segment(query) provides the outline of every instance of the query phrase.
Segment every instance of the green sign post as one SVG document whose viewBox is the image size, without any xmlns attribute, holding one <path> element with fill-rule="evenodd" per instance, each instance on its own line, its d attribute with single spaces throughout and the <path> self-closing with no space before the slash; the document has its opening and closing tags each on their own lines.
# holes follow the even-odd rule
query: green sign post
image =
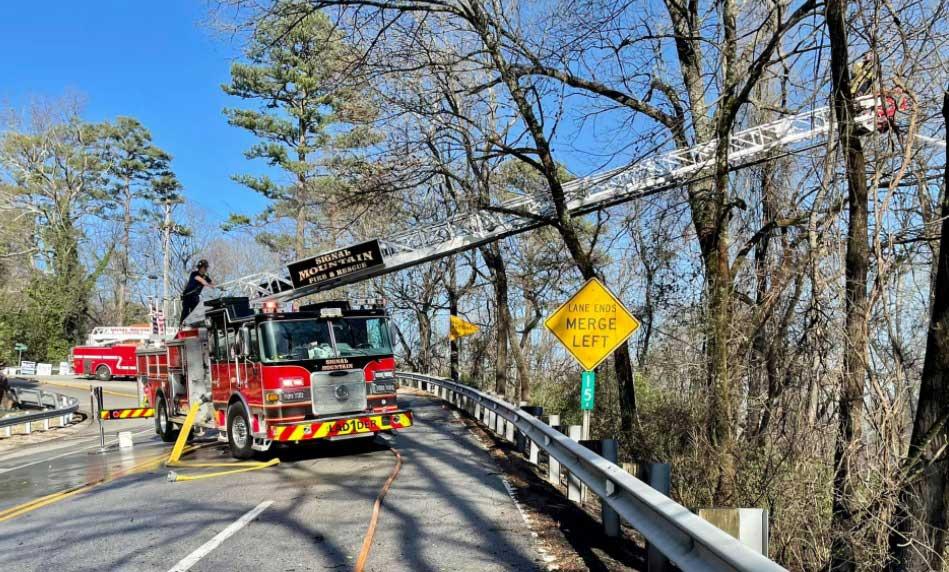
<svg viewBox="0 0 949 572">
<path fill-rule="evenodd" d="M 580 408 L 582 412 L 582 439 L 590 439 L 590 434 L 591 412 L 593 410 L 595 401 L 595 371 L 583 371 L 581 378 Z"/>
<path fill-rule="evenodd" d="M 595 371 L 583 371 L 581 379 L 581 389 L 580 408 L 584 411 L 589 411 L 594 409 L 595 395 Z"/>
<path fill-rule="evenodd" d="M 14 351 L 18 352 L 18 363 L 22 362 L 22 353 L 28 349 L 27 345 L 22 343 L 16 343 L 14 347 Z"/>
</svg>

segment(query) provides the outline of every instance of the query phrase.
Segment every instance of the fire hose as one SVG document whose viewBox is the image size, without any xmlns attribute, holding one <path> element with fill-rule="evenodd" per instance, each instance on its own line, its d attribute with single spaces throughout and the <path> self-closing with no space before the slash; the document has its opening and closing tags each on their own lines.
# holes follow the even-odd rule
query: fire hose
<svg viewBox="0 0 949 572">
<path fill-rule="evenodd" d="M 390 448 L 390 450 L 396 458 L 396 462 L 390 475 L 384 484 L 374 503 L 369 525 L 360 551 L 358 555 L 355 567 L 353 572 L 363 572 L 372 544 L 383 500 L 400 471 L 402 464 L 402 457 L 398 450 L 394 448 Z"/>
<path fill-rule="evenodd" d="M 189 411 L 170 455 L 165 465 L 169 467 L 202 468 L 228 468 L 228 470 L 192 475 L 183 475 L 173 471 L 169 472 L 167 479 L 171 482 L 196 480 L 234 474 L 256 470 L 274 466 L 280 463 L 279 457 L 266 461 L 232 462 L 223 463 L 187 462 L 180 460 L 199 409 L 199 405 L 193 405 Z"/>
</svg>

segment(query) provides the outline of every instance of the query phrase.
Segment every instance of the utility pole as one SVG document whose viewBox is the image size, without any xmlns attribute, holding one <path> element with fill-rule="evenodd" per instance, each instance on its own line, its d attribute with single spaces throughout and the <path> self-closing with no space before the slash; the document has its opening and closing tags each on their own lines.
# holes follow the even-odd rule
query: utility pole
<svg viewBox="0 0 949 572">
<path fill-rule="evenodd" d="M 170 199 L 166 198 L 164 202 L 164 219 L 162 229 L 163 255 L 162 310 L 166 325 L 169 323 L 169 291 L 170 249 L 170 241 L 172 221 L 172 204 Z"/>
</svg>

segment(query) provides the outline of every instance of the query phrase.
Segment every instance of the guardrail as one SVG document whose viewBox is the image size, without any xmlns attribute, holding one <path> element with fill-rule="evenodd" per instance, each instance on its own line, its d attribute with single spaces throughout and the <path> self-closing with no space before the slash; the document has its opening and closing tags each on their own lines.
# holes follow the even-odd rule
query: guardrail
<svg viewBox="0 0 949 572">
<path fill-rule="evenodd" d="M 0 418 L 0 427 L 6 437 L 11 436 L 13 426 L 24 425 L 26 434 L 32 433 L 32 422 L 43 421 L 45 430 L 50 429 L 50 421 L 58 419 L 60 426 L 66 426 L 71 420 L 74 413 L 78 411 L 79 405 L 79 399 L 39 389 L 16 387 L 10 387 L 10 391 L 21 406 L 28 405 L 41 409 L 41 411 L 21 413 L 6 417 Z"/>
<path fill-rule="evenodd" d="M 504 421 L 505 427 L 490 427 L 512 442 L 515 429 L 555 460 L 575 478 L 582 482 L 643 536 L 650 544 L 684 572 L 730 571 L 739 572 L 787 572 L 780 565 L 746 547 L 734 538 L 633 476 L 624 470 L 512 404 L 468 386 L 442 378 L 406 372 L 397 372 L 397 378 L 449 401 L 466 410 L 480 420 L 480 414 L 485 409 Z"/>
</svg>

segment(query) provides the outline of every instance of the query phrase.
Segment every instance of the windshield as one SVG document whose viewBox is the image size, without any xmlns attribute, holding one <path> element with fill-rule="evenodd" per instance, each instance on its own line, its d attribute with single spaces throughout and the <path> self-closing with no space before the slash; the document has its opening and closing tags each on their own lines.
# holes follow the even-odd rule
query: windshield
<svg viewBox="0 0 949 572">
<path fill-rule="evenodd" d="M 332 321 L 312 319 L 269 321 L 263 323 L 261 327 L 262 358 L 264 362 L 289 361 L 311 359 L 324 359 L 340 357 L 387 355 L 392 353 L 386 318 L 345 318 Z M 333 328 L 336 344 L 334 349 L 328 327 Z"/>
<path fill-rule="evenodd" d="M 332 322 L 333 332 L 339 357 L 383 355 L 392 353 L 387 321 L 383 318 L 346 318 L 342 320 L 336 320 Z"/>
<path fill-rule="evenodd" d="M 312 359 L 321 359 L 335 357 L 335 352 L 332 347 L 327 323 L 319 320 L 286 320 L 263 322 L 262 329 L 263 360 L 267 362 Z"/>
</svg>

